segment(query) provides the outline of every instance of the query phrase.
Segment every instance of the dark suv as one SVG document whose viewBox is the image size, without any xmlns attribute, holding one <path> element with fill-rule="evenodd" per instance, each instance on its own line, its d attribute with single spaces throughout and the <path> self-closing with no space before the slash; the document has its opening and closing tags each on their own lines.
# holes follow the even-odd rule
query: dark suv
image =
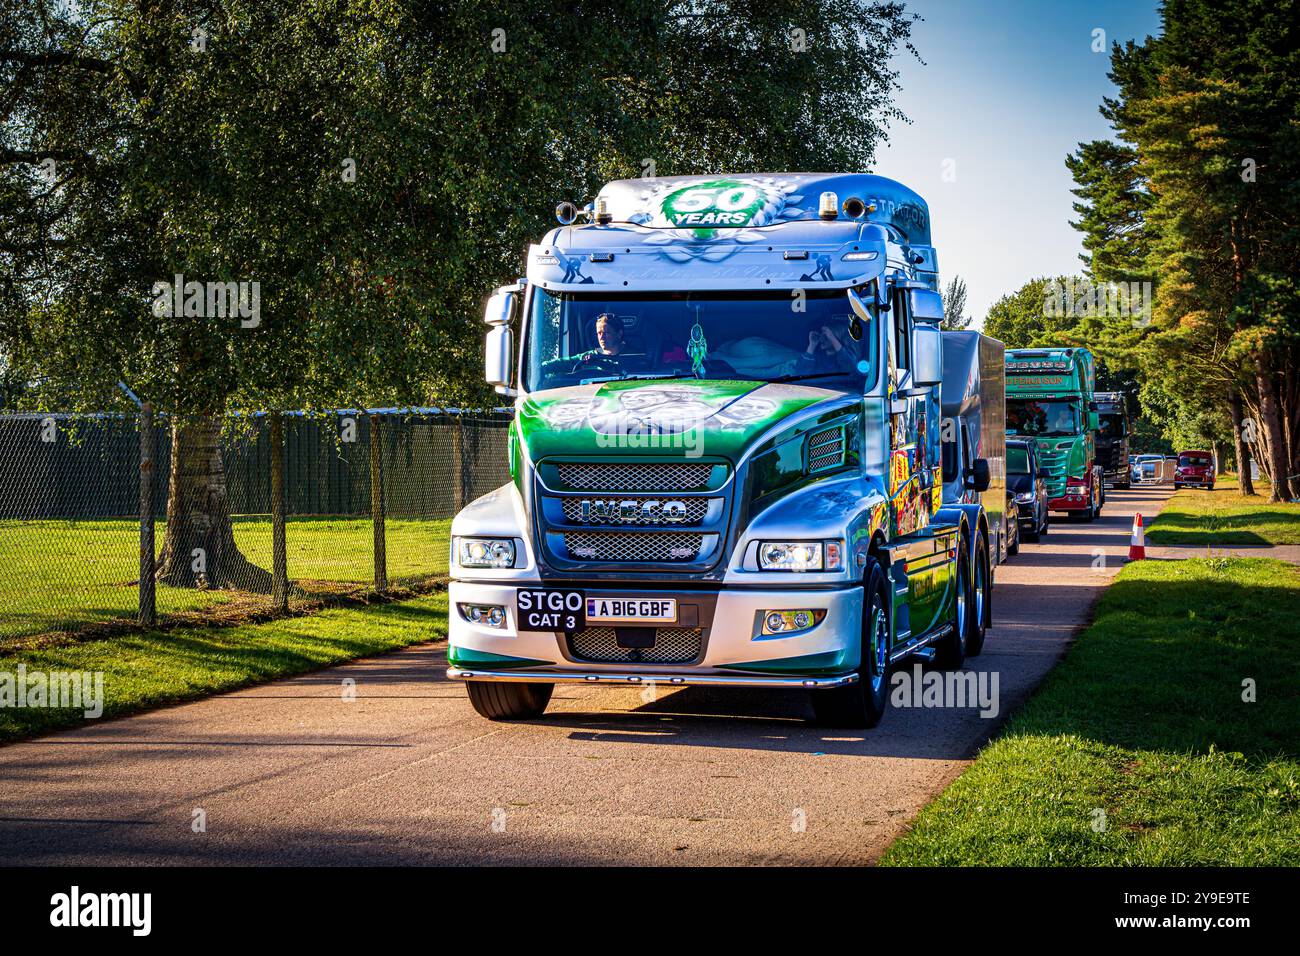
<svg viewBox="0 0 1300 956">
<path fill-rule="evenodd" d="M 1021 534 L 1027 542 L 1035 542 L 1049 530 L 1048 492 L 1046 481 L 1048 474 L 1045 468 L 1040 467 L 1036 443 L 1031 441 L 1007 440 L 1006 445 L 1007 491 L 1017 504 Z"/>
</svg>

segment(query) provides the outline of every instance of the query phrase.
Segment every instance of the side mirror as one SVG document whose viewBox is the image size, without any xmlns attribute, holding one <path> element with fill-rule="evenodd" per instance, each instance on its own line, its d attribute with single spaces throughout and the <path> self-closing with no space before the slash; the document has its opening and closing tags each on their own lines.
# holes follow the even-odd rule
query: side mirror
<svg viewBox="0 0 1300 956">
<path fill-rule="evenodd" d="M 508 325 L 514 318 L 515 306 L 517 298 L 518 288 L 513 286 L 498 288 L 489 299 L 485 309 L 484 320 L 490 326 Z"/>
<path fill-rule="evenodd" d="M 1099 414 L 1094 411 L 1089 411 L 1087 414 L 1087 427 L 1089 431 L 1094 431 L 1100 428 Z"/>
<path fill-rule="evenodd" d="M 486 338 L 485 357 L 485 381 L 499 390 L 510 388 L 512 367 L 512 332 L 508 325 L 498 323 L 490 329 Z"/>
<path fill-rule="evenodd" d="M 989 464 L 986 458 L 975 458 L 968 470 L 967 486 L 973 490 L 981 493 L 987 490 L 990 484 L 991 476 Z"/>
<path fill-rule="evenodd" d="M 936 325 L 940 323 L 944 317 L 944 313 L 942 299 L 939 293 L 926 289 L 914 289 L 908 289 L 909 302 L 913 318 L 919 322 L 933 321 Z"/>
<path fill-rule="evenodd" d="M 917 324 L 913 330 L 912 382 L 914 386 L 923 388 L 941 384 L 943 376 L 943 358 L 941 334 L 937 326 Z"/>
</svg>

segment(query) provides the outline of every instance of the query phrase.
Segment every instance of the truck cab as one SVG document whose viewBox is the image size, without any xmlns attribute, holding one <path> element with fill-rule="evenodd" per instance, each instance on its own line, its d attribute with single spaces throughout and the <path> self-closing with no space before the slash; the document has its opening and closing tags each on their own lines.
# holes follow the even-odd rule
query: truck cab
<svg viewBox="0 0 1300 956">
<path fill-rule="evenodd" d="M 508 440 L 511 482 L 467 506 L 452 523 L 448 677 L 464 681 L 478 713 L 497 720 L 534 717 L 543 712 L 555 683 L 675 686 L 705 684 L 808 691 L 817 720 L 836 726 L 873 726 L 883 714 L 890 668 L 914 653 L 954 666 L 981 648 L 991 609 L 987 521 L 978 503 L 944 509 L 940 458 L 941 306 L 928 209 L 920 197 L 894 180 L 861 174 L 757 174 L 624 180 L 607 184 L 582 214 L 569 202 L 557 208 L 558 227 L 529 249 L 526 278 L 496 291 L 487 305 L 486 379 L 516 404 Z"/>
<path fill-rule="evenodd" d="M 1129 459 L 1129 426 L 1126 396 L 1121 392 L 1097 392 L 1094 396 L 1094 404 L 1098 419 L 1098 426 L 1095 435 L 1097 457 L 1107 486 L 1126 489 L 1131 487 Z"/>
<path fill-rule="evenodd" d="M 1090 352 L 1084 348 L 1009 349 L 1006 353 L 1006 435 L 1035 440 L 1042 466 L 1048 471 L 1049 508 L 1090 521 L 1100 514 L 1104 501 L 1104 479 L 1097 459 L 1095 433 L 1099 425 L 1094 399 L 1096 365 Z"/>
</svg>

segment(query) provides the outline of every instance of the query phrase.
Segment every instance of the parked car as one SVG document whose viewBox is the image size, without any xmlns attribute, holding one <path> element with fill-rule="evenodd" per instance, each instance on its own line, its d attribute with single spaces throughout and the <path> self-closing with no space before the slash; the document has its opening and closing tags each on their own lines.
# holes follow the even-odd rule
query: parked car
<svg viewBox="0 0 1300 956">
<path fill-rule="evenodd" d="M 1179 453 L 1176 460 L 1174 479 L 1175 491 L 1184 486 L 1199 486 L 1213 491 L 1215 479 L 1215 472 L 1213 456 L 1210 452 L 1199 450 L 1187 450 Z"/>
<path fill-rule="evenodd" d="M 1006 444 L 1007 479 L 1008 496 L 1016 503 L 1018 519 L 1017 524 L 1026 542 L 1037 542 L 1049 529 L 1048 489 L 1047 485 L 1048 471 L 1040 465 L 1036 442 L 1008 440 Z"/>
</svg>

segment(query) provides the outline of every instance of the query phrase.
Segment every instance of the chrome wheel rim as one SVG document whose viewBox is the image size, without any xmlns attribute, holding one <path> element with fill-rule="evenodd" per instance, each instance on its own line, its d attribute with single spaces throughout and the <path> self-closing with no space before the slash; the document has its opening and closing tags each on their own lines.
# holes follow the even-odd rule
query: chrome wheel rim
<svg viewBox="0 0 1300 956">
<path fill-rule="evenodd" d="M 985 583 L 985 566 L 983 561 L 977 558 L 976 588 L 974 596 L 976 619 L 976 628 L 982 626 L 984 618 Z"/>
<path fill-rule="evenodd" d="M 889 650 L 888 645 L 888 628 L 884 610 L 878 607 L 874 611 L 871 632 L 871 643 L 870 647 L 872 663 L 871 684 L 873 692 L 878 693 L 883 685 L 885 672 L 887 667 Z"/>
<path fill-rule="evenodd" d="M 960 645 L 964 650 L 965 644 L 965 625 L 967 609 L 967 584 L 963 568 L 959 567 L 957 576 L 956 617 L 955 627 Z"/>
</svg>

